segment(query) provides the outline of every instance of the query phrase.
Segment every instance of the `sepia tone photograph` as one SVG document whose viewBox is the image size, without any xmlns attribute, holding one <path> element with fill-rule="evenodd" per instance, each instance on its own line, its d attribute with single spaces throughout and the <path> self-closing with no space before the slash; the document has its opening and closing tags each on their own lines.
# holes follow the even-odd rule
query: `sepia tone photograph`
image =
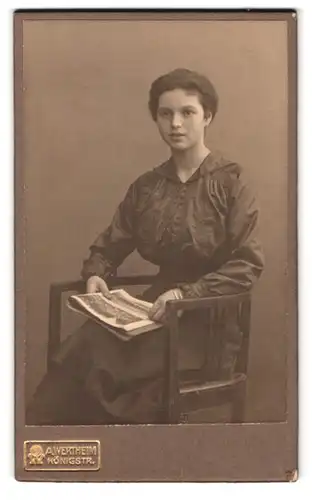
<svg viewBox="0 0 312 500">
<path fill-rule="evenodd" d="M 23 428 L 24 468 L 36 477 L 36 470 L 62 470 L 51 446 L 39 444 L 45 440 L 63 439 L 81 441 L 80 426 L 111 429 L 156 428 L 200 429 L 227 424 L 285 424 L 291 415 L 294 433 L 296 408 L 295 358 L 289 361 L 290 346 L 296 346 L 296 262 L 295 193 L 296 171 L 295 80 L 290 78 L 290 61 L 295 66 L 295 14 L 243 14 L 89 13 L 15 13 L 16 277 L 17 335 L 16 366 L 17 418 Z M 295 480 L 295 440 L 286 462 L 293 465 L 278 471 L 285 480 Z M 94 465 L 92 453 L 101 453 L 89 443 L 90 461 L 75 458 L 75 465 Z M 102 437 L 94 431 L 83 435 L 88 442 Z"/>
</svg>

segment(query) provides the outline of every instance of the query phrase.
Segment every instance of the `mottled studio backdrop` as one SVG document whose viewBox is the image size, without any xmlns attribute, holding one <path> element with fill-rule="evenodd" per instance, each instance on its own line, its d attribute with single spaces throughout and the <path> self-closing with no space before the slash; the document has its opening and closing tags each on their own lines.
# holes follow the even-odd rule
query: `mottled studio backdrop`
<svg viewBox="0 0 312 500">
<path fill-rule="evenodd" d="M 149 85 L 157 76 L 176 67 L 186 67 L 206 73 L 215 84 L 220 98 L 220 110 L 209 131 L 207 144 L 244 166 L 256 191 L 261 209 L 261 232 L 266 258 L 265 271 L 254 293 L 250 361 L 250 381 L 248 391 L 248 418 L 253 421 L 275 421 L 284 419 L 286 373 L 285 342 L 287 222 L 286 217 L 287 189 L 287 44 L 286 23 L 278 21 L 173 21 L 28 21 L 24 22 L 23 82 L 24 90 L 23 115 L 23 166 L 25 170 L 26 292 L 27 296 L 26 395 L 30 398 L 45 370 L 46 358 L 49 284 L 53 281 L 79 278 L 82 259 L 88 255 L 88 247 L 100 231 L 105 228 L 129 185 L 137 176 L 166 159 L 169 154 L 148 114 L 147 105 Z M 132 273 L 150 270 L 152 266 L 145 264 L 134 254 L 122 267 Z M 73 329 L 79 320 L 72 313 L 65 311 L 64 335 Z"/>
</svg>

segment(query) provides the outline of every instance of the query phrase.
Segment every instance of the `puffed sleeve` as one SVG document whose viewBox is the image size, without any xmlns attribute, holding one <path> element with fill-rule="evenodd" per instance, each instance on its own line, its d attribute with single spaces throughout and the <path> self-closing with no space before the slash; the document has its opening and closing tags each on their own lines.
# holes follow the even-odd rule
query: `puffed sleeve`
<svg viewBox="0 0 312 500">
<path fill-rule="evenodd" d="M 124 199 L 119 205 L 110 224 L 104 232 L 100 234 L 90 247 L 90 253 L 89 258 L 83 261 L 83 265 L 81 273 L 82 279 L 87 280 L 91 275 L 96 275 L 105 279 L 118 267 L 129 254 L 133 252 L 136 246 L 134 235 L 135 192 L 135 183 L 133 183 L 128 190 Z"/>
<path fill-rule="evenodd" d="M 231 181 L 229 199 L 227 222 L 227 233 L 228 259 L 214 272 L 208 273 L 193 283 L 186 283 L 179 285 L 184 297 L 204 297 L 208 296 L 234 294 L 249 291 L 261 275 L 264 265 L 264 259 L 263 250 L 258 238 L 259 220 L 259 211 L 257 206 L 255 197 L 240 170 L 231 175 Z"/>
</svg>

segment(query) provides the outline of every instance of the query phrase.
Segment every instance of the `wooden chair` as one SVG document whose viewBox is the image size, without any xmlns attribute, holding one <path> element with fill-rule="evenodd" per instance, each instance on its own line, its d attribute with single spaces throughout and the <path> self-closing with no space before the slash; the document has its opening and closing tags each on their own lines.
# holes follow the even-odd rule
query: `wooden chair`
<svg viewBox="0 0 312 500">
<path fill-rule="evenodd" d="M 193 411 L 205 409 L 230 403 L 232 408 L 231 421 L 237 423 L 244 421 L 250 322 L 251 299 L 249 292 L 241 294 L 203 298 L 196 298 L 168 301 L 167 306 L 169 321 L 165 346 L 164 361 L 164 372 L 163 413 L 162 422 L 167 423 L 187 422 L 189 414 Z M 206 362 L 203 367 L 190 378 L 181 377 L 178 368 L 179 321 L 177 313 L 181 311 L 204 310 L 207 315 L 207 334 L 205 338 Z M 76 292 L 85 293 L 85 283 L 79 280 L 51 284 L 49 300 L 49 331 L 47 360 L 49 369 L 53 363 L 52 359 L 61 342 L 61 324 L 62 294 L 66 292 Z M 211 365 L 218 366 L 222 355 L 223 343 L 222 333 L 218 325 L 225 321 L 227 317 L 233 318 L 233 313 L 237 324 L 242 336 L 242 344 L 238 353 L 233 376 L 223 380 L 211 380 Z M 131 285 L 150 285 L 155 277 L 150 275 L 132 276 L 115 276 L 110 277 L 109 287 L 123 287 Z"/>
</svg>

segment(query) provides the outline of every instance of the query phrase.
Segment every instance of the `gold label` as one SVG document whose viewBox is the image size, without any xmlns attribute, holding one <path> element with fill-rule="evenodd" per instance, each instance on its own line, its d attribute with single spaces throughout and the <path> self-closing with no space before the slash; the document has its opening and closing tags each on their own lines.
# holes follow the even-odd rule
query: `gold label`
<svg viewBox="0 0 312 500">
<path fill-rule="evenodd" d="M 24 441 L 24 468 L 28 471 L 58 471 L 99 470 L 100 466 L 100 441 L 61 441 Z"/>
</svg>

